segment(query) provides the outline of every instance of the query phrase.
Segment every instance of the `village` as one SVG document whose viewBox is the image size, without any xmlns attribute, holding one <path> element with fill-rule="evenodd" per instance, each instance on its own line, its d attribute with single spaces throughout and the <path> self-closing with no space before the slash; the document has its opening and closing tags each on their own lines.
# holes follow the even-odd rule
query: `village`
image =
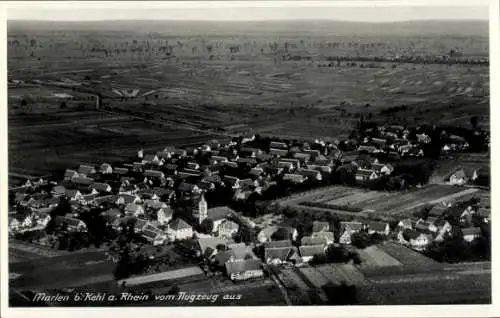
<svg viewBox="0 0 500 318">
<path fill-rule="evenodd" d="M 410 216 L 383 221 L 374 216 L 367 218 L 356 217 L 356 210 L 345 205 L 334 208 L 352 214 L 350 218 L 334 217 L 327 213 L 317 214 L 301 225 L 296 213 L 303 213 L 307 206 L 287 218 L 290 208 L 271 203 L 276 199 L 316 188 L 341 186 L 407 192 L 426 186 L 418 169 L 414 173 L 398 170 L 398 161 L 424 158 L 434 154 L 432 130 L 391 125 L 359 130 L 357 138 L 334 142 L 273 139 L 252 134 L 238 137 L 210 141 L 197 147 L 184 148 L 168 147 L 154 154 L 139 150 L 135 159 L 128 163 L 103 163 L 99 165 L 81 165 L 75 169 L 67 169 L 62 180 L 28 180 L 24 186 L 10 191 L 9 233 L 10 239 L 72 252 L 81 248 L 106 250 L 110 261 L 116 263 L 115 279 L 122 279 L 198 265 L 206 275 L 226 275 L 233 282 L 265 277 L 268 266 L 311 266 L 333 262 L 362 262 L 356 251 L 384 241 L 392 241 L 427 255 L 439 254 L 440 243 L 459 237 L 464 244 L 470 244 L 489 236 L 488 225 L 491 220 L 490 210 L 476 197 L 456 198 L 425 206 Z M 446 178 L 446 185 L 464 188 L 482 186 L 489 183 L 489 169 L 479 167 L 472 171 L 457 169 Z M 471 146 L 465 138 L 443 132 L 438 134 L 440 153 L 467 152 Z M 172 249 L 183 259 L 172 259 L 167 256 Z M 489 147 L 485 137 L 482 142 Z M 257 208 L 266 202 L 265 208 Z"/>
</svg>

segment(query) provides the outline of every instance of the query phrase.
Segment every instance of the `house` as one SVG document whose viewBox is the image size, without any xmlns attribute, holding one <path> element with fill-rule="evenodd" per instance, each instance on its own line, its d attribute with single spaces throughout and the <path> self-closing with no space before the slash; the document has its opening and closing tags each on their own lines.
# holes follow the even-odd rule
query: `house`
<svg viewBox="0 0 500 318">
<path fill-rule="evenodd" d="M 373 171 L 374 171 L 378 174 L 382 174 L 389 175 L 394 171 L 394 167 L 390 164 L 373 163 L 371 167 Z"/>
<path fill-rule="evenodd" d="M 449 184 L 454 185 L 462 185 L 466 184 L 469 180 L 464 169 L 458 169 L 450 175 L 447 179 Z"/>
<path fill-rule="evenodd" d="M 296 263 L 299 257 L 298 251 L 296 247 L 281 247 L 279 248 L 265 248 L 264 253 L 264 259 L 267 264 L 272 264 L 276 265 L 286 263 Z"/>
<path fill-rule="evenodd" d="M 144 173 L 144 177 L 151 179 L 161 180 L 165 179 L 165 175 L 162 171 L 152 170 L 145 170 Z"/>
<path fill-rule="evenodd" d="M 378 178 L 378 176 L 376 172 L 372 170 L 368 169 L 358 168 L 356 171 L 355 176 L 355 180 L 357 181 L 364 182 L 370 180 L 374 180 Z"/>
<path fill-rule="evenodd" d="M 64 196 L 66 193 L 66 189 L 65 187 L 61 185 L 56 185 L 58 186 L 53 187 L 51 191 L 51 193 L 53 197 L 57 197 Z M 17 200 L 17 192 L 16 194 L 16 202 Z"/>
<path fill-rule="evenodd" d="M 301 169 L 296 171 L 295 174 L 300 175 L 301 175 L 309 180 L 320 181 L 322 180 L 322 176 L 321 172 L 314 170 Z"/>
<path fill-rule="evenodd" d="M 126 215 L 132 215 L 136 216 L 144 214 L 144 208 L 142 205 L 131 203 L 130 203 L 126 205 L 124 211 Z"/>
<path fill-rule="evenodd" d="M 315 240 L 318 239 L 322 241 L 324 245 L 328 245 L 333 244 L 335 240 L 334 233 L 333 231 L 322 231 L 320 232 L 316 232 L 312 234 L 312 238 Z M 311 244 L 309 245 L 313 245 L 315 244 Z"/>
<path fill-rule="evenodd" d="M 349 222 L 341 221 L 340 224 L 340 231 L 341 235 L 339 238 L 339 243 L 344 244 L 351 244 L 351 235 L 360 231 L 364 228 L 363 224 L 360 222 L 355 221 L 353 222 Z"/>
<path fill-rule="evenodd" d="M 240 186 L 239 182 L 240 182 L 239 178 L 232 176 L 224 176 L 223 178 L 225 185 L 231 187 L 232 189 L 236 189 L 240 188 Z"/>
<path fill-rule="evenodd" d="M 13 217 L 9 217 L 8 224 L 8 228 L 9 232 L 15 232 L 19 231 L 21 227 L 21 223 L 18 219 Z"/>
<path fill-rule="evenodd" d="M 85 232 L 87 229 L 86 224 L 81 220 L 76 218 L 61 216 L 57 216 L 55 220 L 56 226 L 62 226 L 62 227 L 66 226 L 67 231 L 72 232 Z"/>
<path fill-rule="evenodd" d="M 198 238 L 198 244 L 200 253 L 205 259 L 213 261 L 215 257 L 218 252 L 217 250 L 217 246 L 222 246 L 227 247 L 229 243 L 228 241 L 222 238 L 212 237 L 202 237 Z"/>
<path fill-rule="evenodd" d="M 113 173 L 113 169 L 111 165 L 107 163 L 102 163 L 99 169 L 99 172 L 102 174 L 111 174 Z"/>
<path fill-rule="evenodd" d="M 284 149 L 270 148 L 269 153 L 271 155 L 277 157 L 286 157 L 288 155 L 289 151 Z"/>
<path fill-rule="evenodd" d="M 127 168 L 121 167 L 117 167 L 113 169 L 113 175 L 116 175 L 121 176 L 125 175 L 129 173 L 129 169 Z"/>
<path fill-rule="evenodd" d="M 413 229 L 414 223 L 411 219 L 407 218 L 407 219 L 400 220 L 397 226 L 398 226 L 398 228 L 402 230 L 407 229 Z"/>
<path fill-rule="evenodd" d="M 228 207 L 226 206 L 219 206 L 221 207 L 216 207 L 208 209 L 207 211 L 206 218 L 212 219 L 213 223 L 213 232 L 216 233 L 218 232 L 218 227 L 225 221 L 227 217 L 233 215 L 234 211 Z M 200 214 L 200 220 L 203 220 L 204 216 L 203 218 Z"/>
<path fill-rule="evenodd" d="M 463 235 L 463 240 L 467 242 L 471 242 L 480 237 L 481 235 L 481 229 L 478 227 L 472 227 L 468 228 L 465 228 L 461 229 L 462 237 Z"/>
<path fill-rule="evenodd" d="M 217 228 L 219 238 L 220 237 L 224 237 L 231 238 L 233 234 L 237 233 L 239 228 L 238 224 L 232 221 L 228 220 L 223 220 Z"/>
<path fill-rule="evenodd" d="M 89 190 L 95 190 L 100 193 L 108 193 L 112 191 L 112 187 L 109 184 L 105 183 L 95 182 L 89 186 Z"/>
<path fill-rule="evenodd" d="M 398 235 L 399 242 L 405 245 L 409 245 L 413 249 L 419 251 L 423 251 L 431 244 L 433 240 L 433 236 L 428 232 L 424 233 L 414 230 L 408 229 L 399 232 Z"/>
<path fill-rule="evenodd" d="M 255 177 L 258 177 L 264 174 L 264 170 L 260 167 L 255 167 L 250 169 L 249 174 Z"/>
<path fill-rule="evenodd" d="M 372 154 L 377 152 L 377 148 L 373 146 L 360 145 L 357 150 L 358 153 L 367 153 Z"/>
<path fill-rule="evenodd" d="M 288 149 L 288 145 L 286 143 L 282 142 L 275 141 L 271 141 L 269 146 L 272 150 L 272 148 L 286 150 Z"/>
<path fill-rule="evenodd" d="M 319 237 L 308 236 L 304 236 L 301 240 L 301 245 L 304 246 L 325 245 L 326 245 L 323 239 Z"/>
<path fill-rule="evenodd" d="M 283 240 L 273 241 L 267 242 L 265 243 L 265 247 L 268 248 L 278 248 L 289 247 L 293 247 L 293 244 L 291 240 L 290 239 L 287 239 Z"/>
<path fill-rule="evenodd" d="M 377 233 L 378 234 L 387 236 L 390 232 L 390 227 L 388 223 L 378 222 L 372 221 L 365 222 L 368 229 L 368 233 L 371 234 Z"/>
<path fill-rule="evenodd" d="M 426 134 L 424 133 L 420 133 L 422 134 L 416 134 L 417 141 L 420 143 L 422 143 L 427 144 L 431 142 L 431 138 Z"/>
<path fill-rule="evenodd" d="M 279 231 L 286 237 L 294 241 L 298 238 L 298 233 L 296 229 L 291 227 L 268 226 L 260 231 L 258 234 L 257 238 L 260 243 L 264 243 L 268 241 L 272 241 L 273 235 Z"/>
<path fill-rule="evenodd" d="M 398 147 L 397 149 L 400 154 L 403 155 L 408 153 L 412 150 L 413 146 L 410 144 L 406 144 L 408 145 L 403 145 Z"/>
<path fill-rule="evenodd" d="M 157 220 L 160 225 L 165 225 L 169 223 L 172 220 L 173 216 L 173 210 L 169 207 L 163 207 L 165 208 L 161 208 L 156 212 L 157 218 Z"/>
<path fill-rule="evenodd" d="M 319 165 L 315 164 L 313 165 L 307 165 L 307 169 L 309 170 L 313 170 L 318 171 L 322 173 L 326 173 L 328 174 L 332 172 L 332 167 L 327 165 Z"/>
<path fill-rule="evenodd" d="M 175 240 L 181 240 L 189 238 L 193 236 L 193 231 L 191 226 L 183 220 L 179 218 L 172 220 L 168 225 L 168 229 L 167 232 L 169 236 Z"/>
<path fill-rule="evenodd" d="M 416 223 L 414 227 L 414 229 L 418 231 L 423 232 L 429 231 L 434 233 L 438 231 L 437 227 L 432 223 L 429 222 L 422 219 L 419 219 Z"/>
<path fill-rule="evenodd" d="M 238 201 L 245 201 L 252 195 L 253 191 L 251 190 L 247 190 L 237 189 L 233 197 L 233 200 Z"/>
<path fill-rule="evenodd" d="M 281 161 L 279 161 L 276 166 L 279 168 L 288 170 L 289 171 L 293 170 L 294 168 L 294 167 L 293 163 L 289 162 Z"/>
<path fill-rule="evenodd" d="M 328 222 L 314 221 L 313 222 L 312 229 L 313 233 L 322 232 L 327 232 L 330 230 L 330 226 Z"/>
<path fill-rule="evenodd" d="M 151 154 L 148 154 L 143 157 L 141 162 L 145 164 L 152 164 L 159 165 L 163 165 L 164 161 L 164 159 L 160 156 L 156 154 L 155 155 Z"/>
<path fill-rule="evenodd" d="M 73 178 L 78 176 L 78 172 L 77 172 L 73 170 L 67 169 L 65 172 L 64 176 L 64 180 L 71 180 Z"/>
<path fill-rule="evenodd" d="M 301 246 L 299 248 L 300 255 L 302 259 L 302 261 L 306 263 L 312 261 L 315 255 L 325 256 L 324 246 L 321 244 L 317 245 L 313 245 Z"/>
<path fill-rule="evenodd" d="M 141 235 L 146 241 L 150 243 L 154 246 L 159 246 L 165 244 L 168 240 L 167 235 L 160 230 L 155 228 L 156 229 L 151 229 L 149 228 L 144 230 L 141 234 Z"/>
<path fill-rule="evenodd" d="M 386 146 L 387 142 L 387 140 L 386 139 L 378 138 L 372 138 L 370 142 L 372 144 L 377 147 L 382 148 Z"/>
<path fill-rule="evenodd" d="M 294 153 L 292 157 L 295 159 L 297 159 L 302 163 L 308 163 L 311 159 L 311 155 L 306 153 Z"/>
<path fill-rule="evenodd" d="M 199 194 L 201 193 L 201 189 L 196 185 L 191 183 L 183 182 L 181 182 L 178 187 L 177 190 L 184 196 L 190 196 L 195 194 Z"/>
<path fill-rule="evenodd" d="M 284 173 L 283 180 L 285 181 L 289 181 L 295 184 L 299 184 L 305 182 L 306 179 L 307 178 L 302 175 L 298 174 L 294 174 L 286 173 L 285 175 Z"/>
<path fill-rule="evenodd" d="M 439 203 L 439 204 L 434 205 L 430 210 L 428 215 L 432 217 L 439 217 L 443 215 L 449 208 L 450 207 L 446 204 Z"/>
<path fill-rule="evenodd" d="M 95 167 L 88 165 L 80 165 L 78 171 L 79 174 L 83 176 L 88 176 L 96 173 L 96 171 Z"/>
<path fill-rule="evenodd" d="M 141 200 L 140 196 L 136 195 L 124 194 L 120 194 L 116 197 L 116 201 L 115 204 L 120 205 L 125 205 L 133 203 L 133 204 L 137 204 L 141 202 Z"/>
<path fill-rule="evenodd" d="M 83 177 L 73 177 L 71 181 L 75 186 L 86 187 L 90 186 L 95 180 L 91 178 Z"/>
<path fill-rule="evenodd" d="M 255 259 L 246 259 L 248 260 L 233 261 L 229 261 L 225 263 L 226 272 L 229 278 L 234 281 L 240 281 L 249 279 L 253 278 L 262 277 L 264 274 L 262 267 L 262 261 Z"/>
<path fill-rule="evenodd" d="M 143 172 L 144 170 L 145 164 L 142 162 L 133 162 L 132 166 L 132 170 L 135 172 Z"/>
<path fill-rule="evenodd" d="M 47 226 L 51 219 L 50 214 L 48 213 L 38 213 L 35 218 L 36 224 L 38 226 L 44 228 Z"/>
<path fill-rule="evenodd" d="M 78 201 L 83 200 L 83 196 L 82 194 L 79 190 L 73 189 L 65 189 L 65 196 L 70 200 Z"/>
</svg>

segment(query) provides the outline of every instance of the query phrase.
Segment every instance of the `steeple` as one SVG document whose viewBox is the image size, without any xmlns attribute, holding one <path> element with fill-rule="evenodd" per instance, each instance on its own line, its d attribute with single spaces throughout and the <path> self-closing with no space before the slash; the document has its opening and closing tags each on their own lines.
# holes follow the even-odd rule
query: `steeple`
<svg viewBox="0 0 500 318">
<path fill-rule="evenodd" d="M 207 203 L 205 199 L 203 194 L 202 194 L 199 202 L 198 203 L 198 211 L 199 223 L 201 224 L 202 221 L 206 218 L 207 218 Z"/>
</svg>

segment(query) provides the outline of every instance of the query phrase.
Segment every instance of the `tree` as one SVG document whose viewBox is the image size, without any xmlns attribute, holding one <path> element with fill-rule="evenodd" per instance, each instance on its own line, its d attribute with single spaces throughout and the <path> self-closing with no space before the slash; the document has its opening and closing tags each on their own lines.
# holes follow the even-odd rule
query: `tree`
<svg viewBox="0 0 500 318">
<path fill-rule="evenodd" d="M 355 285 L 347 285 L 344 281 L 340 285 L 336 285 L 331 283 L 324 285 L 322 288 L 327 296 L 328 298 L 328 303 L 331 305 L 352 305 L 358 303 L 357 296 L 357 291 Z"/>
<path fill-rule="evenodd" d="M 283 228 L 279 228 L 278 230 L 271 235 L 271 240 L 275 241 L 286 240 L 290 239 L 290 235 L 288 231 L 287 230 Z"/>
<path fill-rule="evenodd" d="M 358 248 L 365 248 L 371 245 L 371 239 L 369 234 L 365 232 L 356 232 L 358 233 L 353 233 L 351 236 L 351 241 L 352 245 Z"/>
<path fill-rule="evenodd" d="M 473 129 L 476 130 L 477 128 L 478 121 L 478 117 L 477 116 L 473 116 L 470 118 L 470 122 Z"/>
<path fill-rule="evenodd" d="M 211 219 L 207 218 L 206 218 L 201 222 L 200 227 L 200 232 L 207 234 L 208 234 L 212 233 L 214 225 L 214 223 Z"/>
</svg>

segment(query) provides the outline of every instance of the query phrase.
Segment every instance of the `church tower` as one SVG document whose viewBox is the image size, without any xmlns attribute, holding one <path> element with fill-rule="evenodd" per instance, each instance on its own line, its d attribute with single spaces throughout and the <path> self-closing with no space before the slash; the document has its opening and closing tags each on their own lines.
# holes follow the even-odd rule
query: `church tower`
<svg viewBox="0 0 500 318">
<path fill-rule="evenodd" d="M 198 203 L 198 213 L 199 223 L 201 224 L 204 219 L 207 218 L 207 203 L 205 199 L 203 194 L 202 193 L 200 201 Z"/>
</svg>

